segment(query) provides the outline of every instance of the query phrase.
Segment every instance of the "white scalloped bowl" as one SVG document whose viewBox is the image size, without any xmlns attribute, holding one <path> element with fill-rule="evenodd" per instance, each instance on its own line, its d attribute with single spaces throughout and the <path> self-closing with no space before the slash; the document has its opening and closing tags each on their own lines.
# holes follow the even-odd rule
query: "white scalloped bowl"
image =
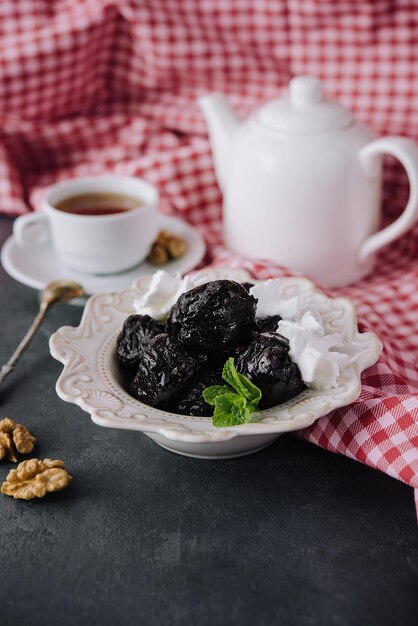
<svg viewBox="0 0 418 626">
<path fill-rule="evenodd" d="M 318 391 L 307 389 L 289 401 L 256 414 L 252 423 L 226 428 L 213 428 L 210 418 L 180 415 L 156 409 L 137 401 L 125 391 L 117 366 L 115 354 L 115 341 L 126 317 L 133 313 L 132 302 L 148 288 L 151 276 L 142 276 L 136 280 L 132 288 L 115 293 L 96 294 L 88 300 L 79 327 L 64 326 L 50 337 L 50 353 L 65 366 L 55 386 L 59 397 L 77 405 L 90 414 L 93 421 L 100 426 L 140 431 L 165 448 L 180 454 L 201 458 L 230 458 L 254 452 L 270 444 L 282 433 L 308 427 L 317 419 L 335 409 L 349 404 L 359 397 L 361 390 L 361 372 L 376 362 L 381 350 L 381 343 L 373 333 L 359 333 L 354 306 L 349 300 L 341 298 L 331 299 L 315 289 L 311 281 L 301 278 L 284 278 L 279 282 L 277 297 L 291 297 L 302 292 L 310 292 L 314 294 L 322 316 L 331 331 L 341 333 L 343 340 L 352 345 L 357 357 L 355 363 L 344 369 L 337 381 L 337 387 L 329 391 Z M 225 279 L 255 282 L 246 271 L 230 268 L 219 268 L 202 271 L 208 280 Z"/>
</svg>

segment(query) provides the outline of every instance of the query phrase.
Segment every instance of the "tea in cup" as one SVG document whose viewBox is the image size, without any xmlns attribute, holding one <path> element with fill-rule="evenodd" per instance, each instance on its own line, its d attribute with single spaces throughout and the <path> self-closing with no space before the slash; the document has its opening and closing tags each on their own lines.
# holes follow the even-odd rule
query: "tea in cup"
<svg viewBox="0 0 418 626">
<path fill-rule="evenodd" d="M 82 273 L 91 274 L 112 274 L 127 270 L 137 265 L 145 259 L 158 232 L 158 217 L 157 213 L 158 191 L 153 185 L 139 178 L 113 176 L 109 175 L 74 179 L 58 183 L 48 189 L 41 212 L 25 215 L 16 220 L 14 226 L 14 236 L 18 244 L 25 247 L 34 247 L 50 243 L 65 265 Z"/>
</svg>

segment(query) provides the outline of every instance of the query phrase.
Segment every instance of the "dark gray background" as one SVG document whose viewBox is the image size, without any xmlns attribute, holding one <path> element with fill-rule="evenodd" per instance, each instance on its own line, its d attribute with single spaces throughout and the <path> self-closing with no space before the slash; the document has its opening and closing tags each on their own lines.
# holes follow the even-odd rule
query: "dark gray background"
<svg viewBox="0 0 418 626">
<path fill-rule="evenodd" d="M 80 408 L 60 401 L 53 388 L 62 366 L 49 355 L 48 336 L 63 324 L 78 325 L 82 309 L 68 305 L 52 310 L 30 348 L 0 391 L 0 418 L 8 416 L 27 425 L 39 439 L 36 456 L 62 459 L 75 479 L 69 489 L 37 501 L 17 501 L 0 495 L 1 578 L 0 583 L 0 626 L 31 624 L 35 626 L 192 624 L 197 625 L 249 624 L 262 625 L 414 625 L 418 623 L 418 549 L 416 521 L 412 489 L 381 473 L 286 435 L 259 454 L 228 461 L 205 461 L 186 458 L 165 451 L 139 433 L 105 429 L 95 426 Z M 0 267 L 0 363 L 7 360 L 37 311 L 37 292 L 12 281 Z M 11 232 L 12 220 L 0 219 L 0 242 Z M 1 481 L 14 464 L 3 462 L 0 466 Z"/>
</svg>

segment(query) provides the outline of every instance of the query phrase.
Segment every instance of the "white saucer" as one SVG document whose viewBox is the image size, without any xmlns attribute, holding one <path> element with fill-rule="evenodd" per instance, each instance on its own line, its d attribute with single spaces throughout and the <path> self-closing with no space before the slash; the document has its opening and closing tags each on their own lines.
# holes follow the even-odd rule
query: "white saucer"
<svg viewBox="0 0 418 626">
<path fill-rule="evenodd" d="M 1 262 L 6 272 L 17 281 L 27 286 L 40 290 L 52 281 L 60 279 L 72 280 L 80 283 L 88 294 L 106 291 L 117 291 L 129 287 L 138 276 L 152 273 L 160 268 L 147 262 L 142 263 L 134 268 L 122 273 L 102 276 L 82 274 L 63 265 L 52 246 L 47 244 L 43 247 L 37 246 L 36 250 L 19 246 L 12 235 L 5 242 L 1 251 Z M 201 260 L 205 252 L 205 246 L 204 239 L 196 229 L 179 218 L 160 215 L 160 229 L 168 230 L 184 238 L 187 244 L 187 251 L 185 255 L 162 266 L 167 272 L 185 274 L 193 269 Z"/>
</svg>

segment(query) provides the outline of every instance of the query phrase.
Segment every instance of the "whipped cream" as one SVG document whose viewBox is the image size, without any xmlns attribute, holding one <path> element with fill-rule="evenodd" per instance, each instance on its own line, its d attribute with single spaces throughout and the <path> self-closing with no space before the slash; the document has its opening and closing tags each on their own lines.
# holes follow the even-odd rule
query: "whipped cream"
<svg viewBox="0 0 418 626">
<path fill-rule="evenodd" d="M 280 315 L 284 319 L 296 319 L 298 312 L 298 308 L 300 305 L 300 296 L 291 297 L 287 299 L 279 296 L 282 279 L 271 279 L 261 282 L 251 287 L 250 292 L 258 301 L 257 303 L 256 318 L 263 318 L 276 315 Z"/>
<path fill-rule="evenodd" d="M 324 319 L 322 318 L 317 295 L 310 290 L 288 298 L 279 295 L 281 279 L 272 279 L 258 284 L 250 289 L 250 293 L 258 299 L 256 316 L 261 318 L 279 314 L 283 319 L 278 323 L 277 332 L 288 339 L 290 347 L 289 356 L 298 365 L 303 380 L 308 387 L 318 390 L 327 390 L 337 386 L 337 379 L 340 374 L 353 360 L 349 346 L 345 344 L 340 334 L 328 332 Z"/>
<path fill-rule="evenodd" d="M 179 273 L 172 275 L 163 270 L 158 270 L 152 276 L 150 284 L 146 292 L 133 301 L 133 308 L 137 314 L 148 315 L 157 320 L 164 321 L 167 317 L 171 308 L 176 302 L 181 294 L 207 282 L 211 280 L 203 274 L 197 276 L 189 275 L 183 278 Z"/>
</svg>

